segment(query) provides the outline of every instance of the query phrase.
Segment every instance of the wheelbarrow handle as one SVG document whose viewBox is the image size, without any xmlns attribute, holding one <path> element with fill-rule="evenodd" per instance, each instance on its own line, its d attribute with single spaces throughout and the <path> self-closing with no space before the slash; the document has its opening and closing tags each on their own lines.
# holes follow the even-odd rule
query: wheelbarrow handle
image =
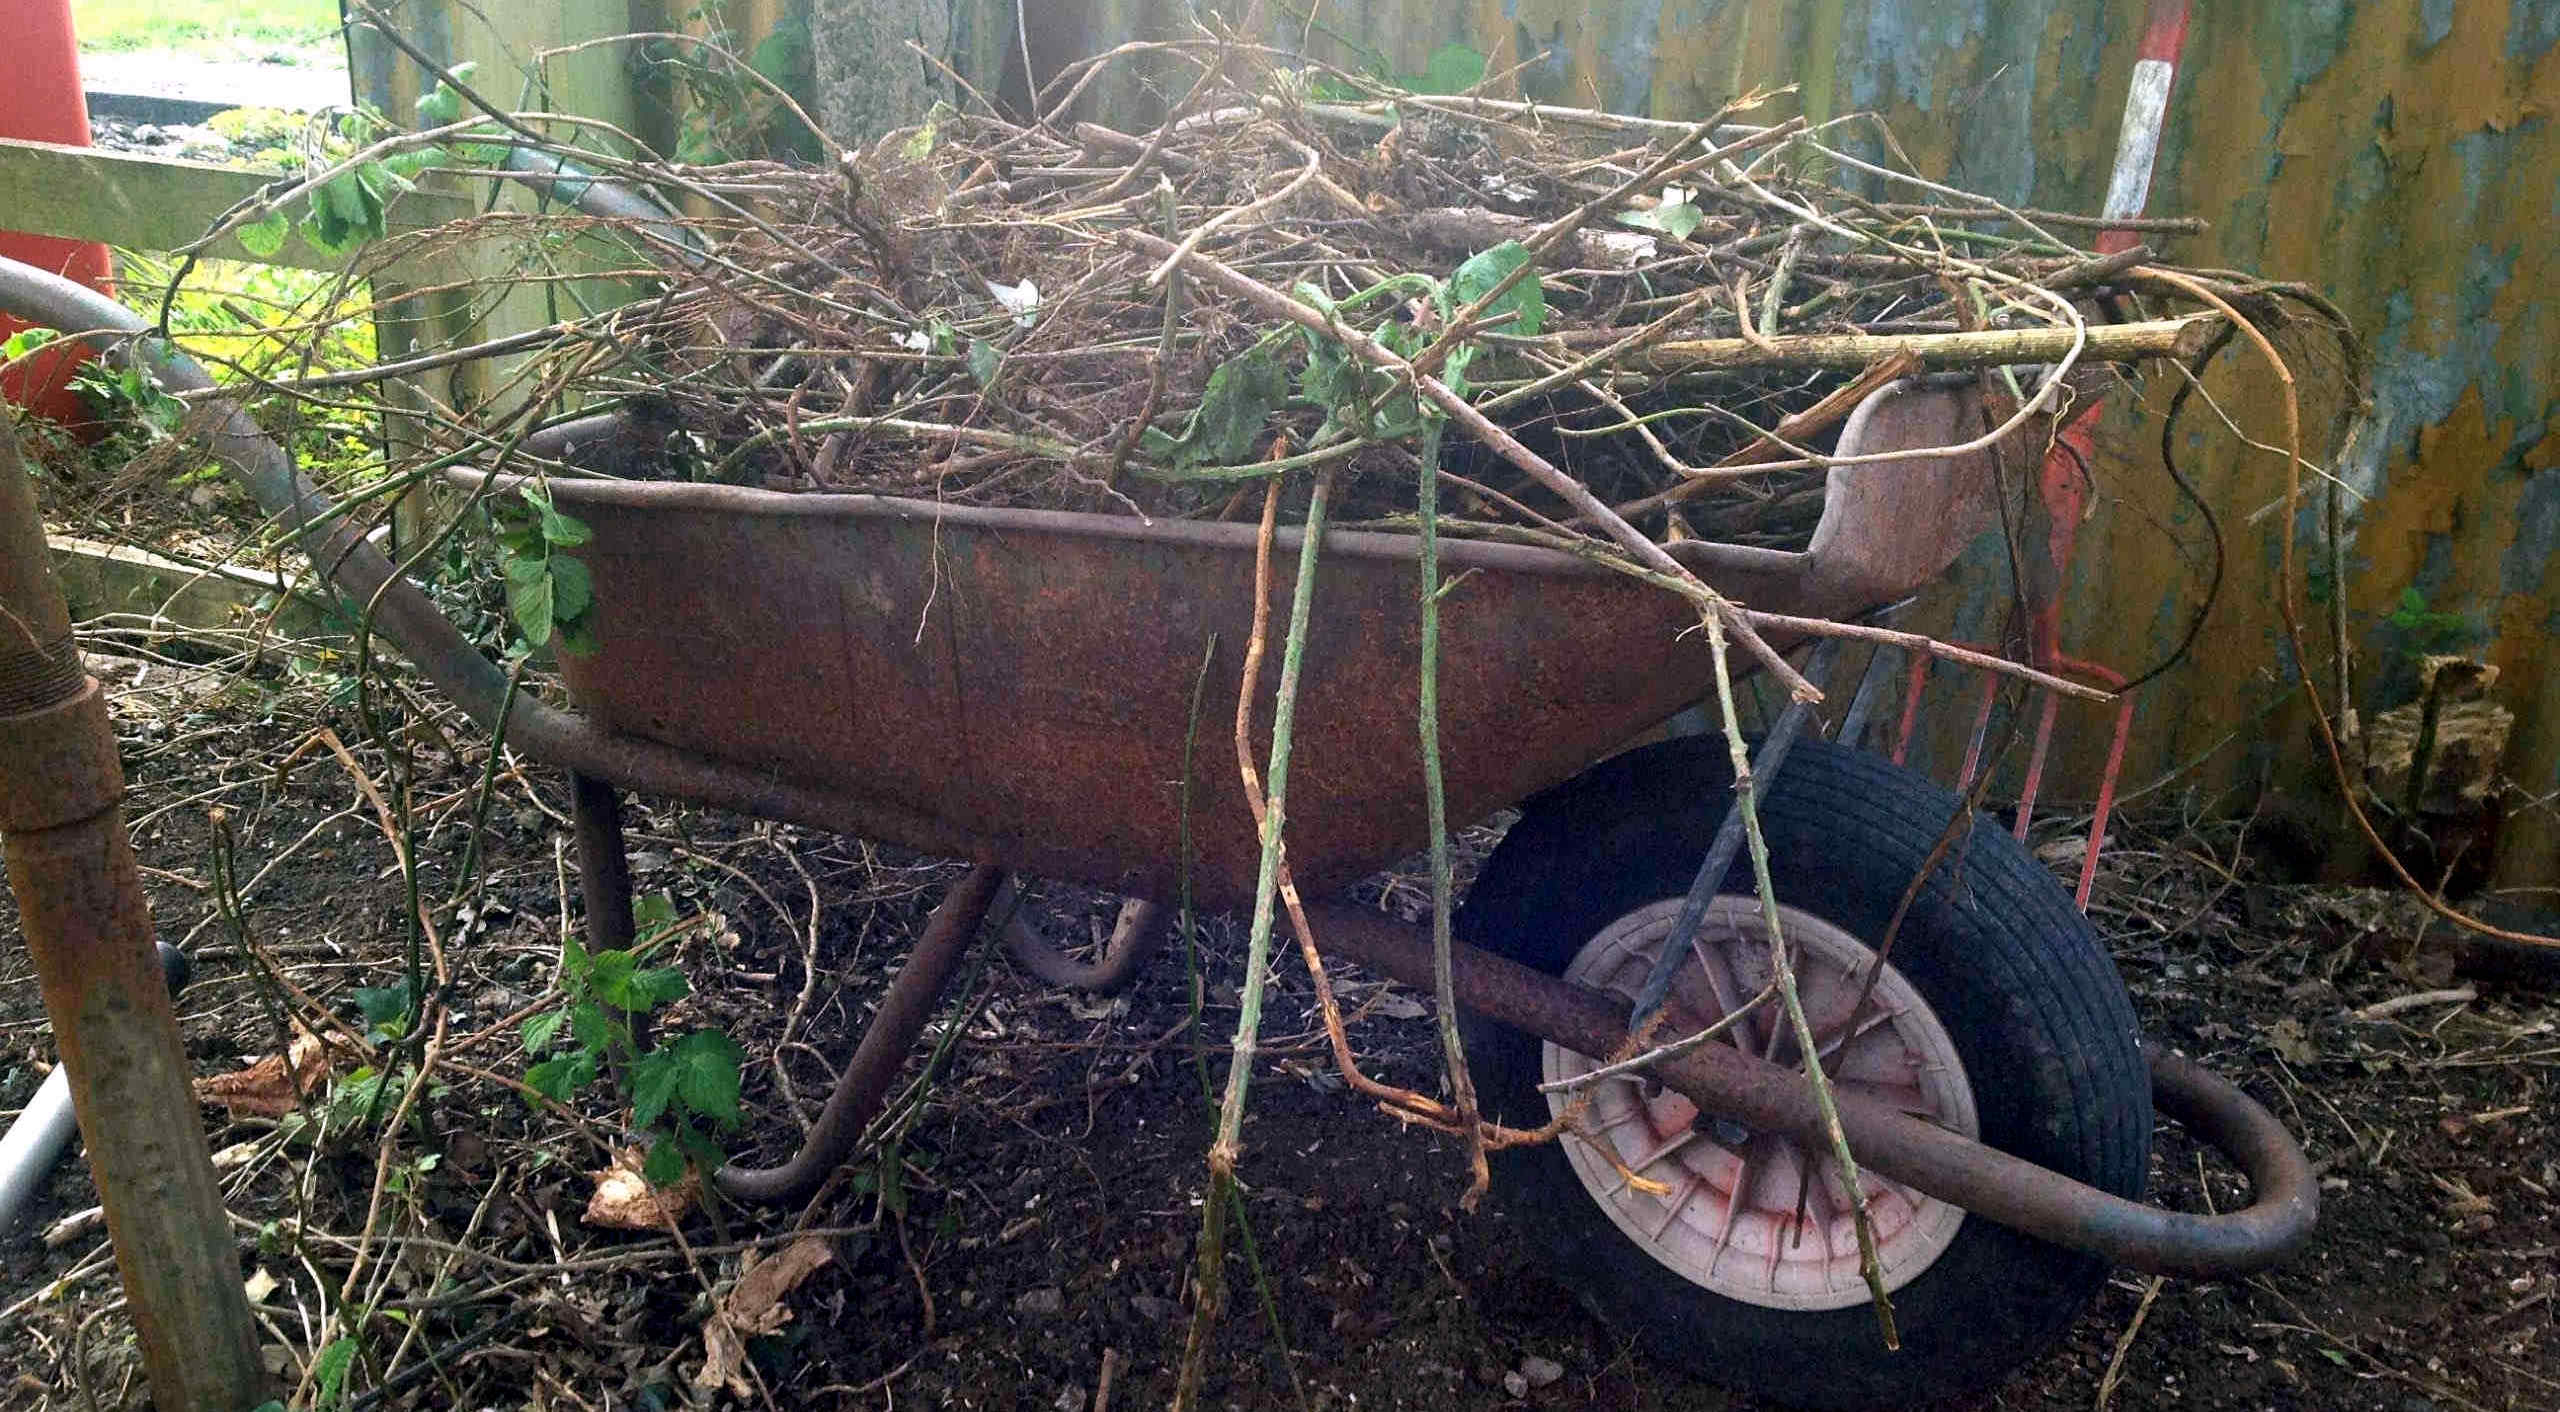
<svg viewBox="0 0 2560 1412">
<path fill-rule="evenodd" d="M 520 692 L 507 707 L 506 677 L 363 535 L 363 529 L 299 473 L 290 457 L 244 413 L 226 399 L 206 398 L 200 404 L 206 447 L 267 515 L 294 531 L 314 564 L 446 696 L 483 729 L 496 730 L 503 709 L 505 742 L 534 760 L 633 790 L 858 836 L 893 837 L 942 856 L 989 861 L 990 845 L 928 816 L 893 804 L 832 795 L 605 730 Z M 0 257 L 0 313 L 79 336 L 118 366 L 139 367 L 172 394 L 205 394 L 215 381 L 198 363 L 149 334 L 151 322 L 110 298 L 39 268 Z"/>
</svg>

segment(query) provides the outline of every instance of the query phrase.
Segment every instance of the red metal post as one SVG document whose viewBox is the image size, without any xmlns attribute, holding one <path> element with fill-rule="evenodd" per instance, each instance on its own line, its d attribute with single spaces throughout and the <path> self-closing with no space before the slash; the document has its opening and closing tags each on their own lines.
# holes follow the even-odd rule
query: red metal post
<svg viewBox="0 0 2560 1412">
<path fill-rule="evenodd" d="M 12 425 L 0 412 L 0 849 L 64 1065 L 156 1405 L 165 1412 L 239 1412 L 258 1403 L 264 1379 L 235 1246 L 212 1167 L 121 807 L 123 781 L 103 691 L 82 669 Z"/>
</svg>

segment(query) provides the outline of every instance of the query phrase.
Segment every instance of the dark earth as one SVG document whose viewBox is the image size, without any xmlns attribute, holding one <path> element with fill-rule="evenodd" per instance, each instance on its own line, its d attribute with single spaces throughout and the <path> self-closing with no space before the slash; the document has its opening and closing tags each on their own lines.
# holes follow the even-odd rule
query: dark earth
<svg viewBox="0 0 2560 1412">
<path fill-rule="evenodd" d="M 1177 945 L 1120 1001 L 1049 991 L 992 955 L 972 989 L 966 1038 L 895 1150 L 850 1169 L 804 1210 L 696 1212 L 672 1241 L 581 1224 L 600 1145 L 491 1080 L 448 1065 L 401 1128 L 285 1139 L 274 1122 L 206 1111 L 213 1147 L 247 1152 L 224 1172 L 247 1276 L 266 1284 L 263 1334 L 301 1370 L 337 1298 L 382 1150 L 394 1156 L 367 1281 L 377 1312 L 344 1389 L 349 1407 L 650 1408 L 688 1402 L 708 1297 L 738 1274 L 740 1251 L 822 1231 L 836 1257 L 786 1299 L 797 1318 L 754 1344 L 755 1406 L 1092 1409 L 1108 1363 L 1111 1407 L 1164 1406 L 1181 1353 L 1210 1119 L 1202 1083 L 1221 1077 L 1243 954 L 1242 928 L 1221 917 L 1201 930 L 1202 1019 L 1186 1026 L 1191 983 Z M 2545 1088 L 2560 1074 L 2560 1007 L 2545 993 L 2479 981 L 2476 999 L 2354 1019 L 2369 1003 L 2460 983 L 2414 908 L 2383 895 L 2262 883 L 2232 826 L 2151 813 L 2119 829 L 2095 908 L 2150 1032 L 2232 1075 L 2289 1123 L 2323 1173 L 2324 1216 L 2311 1248 L 2275 1273 L 2229 1282 L 2117 1277 L 2051 1354 L 1971 1405 L 2005 1409 L 2544 1409 L 2559 1407 L 2559 1145 Z M 1454 1145 L 1383 1118 L 1331 1078 L 1300 965 L 1277 961 L 1242 1166 L 1266 1299 L 1239 1253 L 1202 1405 L 1236 1409 L 1497 1407 L 1746 1409 L 1765 1405 L 1640 1356 L 1525 1254 L 1529 1210 L 1457 1211 L 1463 1165 Z M 160 929 L 198 954 L 181 1022 L 199 1074 L 221 1073 L 276 1049 L 276 1015 L 207 897 L 209 808 L 227 809 L 246 883 L 248 936 L 314 998 L 351 1017 L 350 990 L 399 975 L 401 879 L 370 811 L 326 748 L 292 751 L 326 724 L 377 780 L 396 775 L 329 667 L 189 669 L 118 655 L 93 664 L 115 682 L 139 844 Z M 840 839 L 648 805 L 633 820 L 638 882 L 695 916 L 677 957 L 695 988 L 666 1023 L 727 1028 L 747 1049 L 750 1124 L 729 1150 L 778 1161 L 799 1133 L 772 1063 L 776 1048 L 808 1114 L 951 868 Z M 519 1075 L 527 1060 L 507 1023 L 551 987 L 561 931 L 565 782 L 544 772 L 501 770 L 474 920 L 440 914 L 454 971 L 448 1054 L 485 1072 Z M 98 1231 L 48 1247 L 39 1233 L 96 1201 L 83 1165 L 67 1162 L 24 1225 L 0 1237 L 0 1407 L 138 1407 L 146 1401 Z M 382 700 L 391 735 L 410 755 L 425 894 L 448 895 L 486 753 L 452 712 L 395 687 Z M 1439 1080 L 1427 1000 L 1351 976 L 1345 997 L 1374 1007 L 1352 1032 L 1373 1073 L 1430 1090 Z M 0 908 L 0 1116 L 15 1116 L 52 1051 L 8 903 Z M 2164 1127 L 2152 1193 L 2182 1210 L 2241 1202 L 2244 1184 Z M 1042 925 L 1075 933 L 1108 918 L 1104 899 L 1042 897 Z M 1410 917 L 1427 895 L 1412 876 L 1390 875 L 1371 890 Z M 598 1087 L 578 1102 L 595 1135 L 629 1120 Z"/>
</svg>

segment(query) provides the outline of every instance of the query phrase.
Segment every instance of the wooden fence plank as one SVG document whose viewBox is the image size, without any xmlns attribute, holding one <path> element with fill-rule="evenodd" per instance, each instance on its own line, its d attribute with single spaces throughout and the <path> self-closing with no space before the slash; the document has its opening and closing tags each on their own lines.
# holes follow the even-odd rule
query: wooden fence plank
<svg viewBox="0 0 2560 1412">
<path fill-rule="evenodd" d="M 154 252 L 170 251 L 195 241 L 232 208 L 284 174 L 275 171 L 238 169 L 188 161 L 29 141 L 0 139 L 0 227 Z M 476 209 L 467 197 L 445 192 L 413 191 L 394 200 L 388 215 L 394 229 L 414 229 L 464 217 Z M 295 236 L 272 256 L 254 256 L 228 236 L 209 252 L 213 257 L 330 271 L 342 266 L 348 256 L 321 254 Z"/>
</svg>

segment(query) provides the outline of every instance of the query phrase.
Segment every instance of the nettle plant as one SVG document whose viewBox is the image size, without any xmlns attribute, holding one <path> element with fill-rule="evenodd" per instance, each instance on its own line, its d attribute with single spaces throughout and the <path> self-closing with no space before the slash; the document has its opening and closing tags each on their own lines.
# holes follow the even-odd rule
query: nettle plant
<svg viewBox="0 0 2560 1412">
<path fill-rule="evenodd" d="M 621 1077 L 635 1128 L 649 1143 L 642 1175 L 662 1187 L 681 1179 L 689 1165 L 714 1170 L 725 1156 L 710 1132 L 733 1130 L 740 1122 L 742 1050 L 730 1036 L 716 1029 L 694 1029 L 647 1040 L 642 1037 L 648 1019 L 690 993 L 680 969 L 647 964 L 679 932 L 674 905 L 664 893 L 641 899 L 634 908 L 638 934 L 631 949 L 590 952 L 574 938 L 564 943 L 558 977 L 564 1005 L 524 1021 L 521 1037 L 528 1054 L 542 1056 L 525 1071 L 528 1087 L 561 1104 L 608 1073 Z"/>
<path fill-rule="evenodd" d="M 489 510 L 502 556 L 509 607 L 526 642 L 536 649 L 550 644 L 556 635 L 563 651 L 588 656 L 598 649 L 589 618 L 593 602 L 592 580 L 584 563 L 564 551 L 589 543 L 593 531 L 582 521 L 557 510 L 545 486 L 530 481 L 519 485 L 515 499 L 492 499 Z"/>
</svg>

